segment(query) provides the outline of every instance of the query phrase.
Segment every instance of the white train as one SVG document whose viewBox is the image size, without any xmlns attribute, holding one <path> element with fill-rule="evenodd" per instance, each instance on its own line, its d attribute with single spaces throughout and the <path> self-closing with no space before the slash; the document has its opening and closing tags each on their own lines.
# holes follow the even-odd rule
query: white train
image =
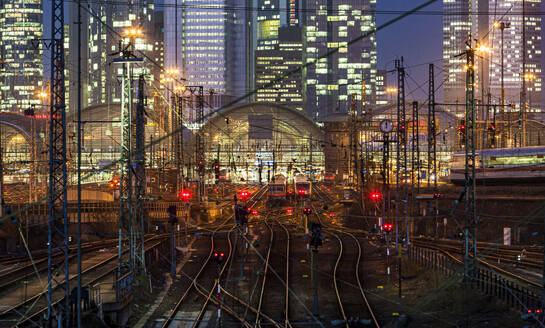
<svg viewBox="0 0 545 328">
<path fill-rule="evenodd" d="M 299 174 L 295 176 L 294 181 L 294 190 L 296 194 L 296 196 L 310 199 L 312 194 L 312 184 L 305 175 L 301 174 Z"/>
<path fill-rule="evenodd" d="M 545 182 L 545 147 L 541 146 L 533 147 L 490 149 L 476 150 L 476 177 L 477 183 L 482 182 L 493 184 L 539 183 Z M 450 181 L 455 184 L 464 184 L 465 178 L 465 151 L 453 154 L 450 164 Z"/>
</svg>

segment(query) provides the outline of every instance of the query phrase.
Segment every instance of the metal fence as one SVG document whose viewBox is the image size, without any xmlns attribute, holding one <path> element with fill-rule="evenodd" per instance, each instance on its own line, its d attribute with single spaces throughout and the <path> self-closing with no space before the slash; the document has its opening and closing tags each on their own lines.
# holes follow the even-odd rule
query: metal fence
<svg viewBox="0 0 545 328">
<path fill-rule="evenodd" d="M 530 310 L 534 311 L 541 307 L 540 302 L 540 297 L 530 288 L 514 280 L 508 279 L 488 268 L 479 267 L 474 278 L 472 284 L 475 288 L 487 295 L 495 297 L 510 307 L 526 313 Z M 448 277 L 455 275 L 463 277 L 463 269 L 461 261 L 447 255 L 441 251 L 418 247 L 410 245 L 408 249 L 408 256 L 410 260 L 420 266 L 438 271 Z"/>
<path fill-rule="evenodd" d="M 81 209 L 82 223 L 117 223 L 119 214 L 119 202 L 94 202 L 92 203 L 81 203 Z M 48 204 L 37 204 L 32 206 L 25 204 L 14 204 L 10 205 L 11 213 L 16 213 L 15 217 L 19 219 L 22 224 L 32 227 L 37 226 L 46 226 L 48 221 Z M 145 209 L 150 220 L 168 220 L 167 208 L 171 205 L 176 205 L 178 217 L 184 215 L 184 206 L 181 202 L 151 201 L 146 203 Z M 67 213 L 71 223 L 77 223 L 77 204 L 72 203 L 68 205 Z"/>
</svg>

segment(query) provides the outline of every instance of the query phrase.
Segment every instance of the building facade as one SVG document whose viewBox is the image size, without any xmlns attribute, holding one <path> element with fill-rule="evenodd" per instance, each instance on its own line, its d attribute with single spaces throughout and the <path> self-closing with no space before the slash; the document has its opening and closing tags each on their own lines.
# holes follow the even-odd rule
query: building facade
<svg viewBox="0 0 545 328">
<path fill-rule="evenodd" d="M 122 69 L 120 65 L 113 63 L 113 59 L 120 56 L 120 49 L 129 43 L 130 39 L 124 36 L 124 31 L 129 28 L 134 27 L 142 30 L 142 36 L 134 39 L 135 56 L 144 58 L 143 63 L 133 64 L 133 81 L 137 81 L 139 74 L 145 74 L 148 82 L 148 95 L 163 88 L 159 82 L 162 69 L 162 37 L 162 22 L 156 20 L 163 17 L 155 14 L 155 7 L 152 1 L 142 2 L 139 6 L 126 3 L 95 3 L 89 4 L 88 10 L 82 10 L 82 19 L 84 23 L 82 37 L 82 107 L 106 104 L 116 104 L 121 102 L 121 87 Z M 67 74 L 69 78 L 69 111 L 75 110 L 77 95 L 77 51 L 67 51 L 66 64 Z M 77 49 L 77 24 L 69 24 L 69 41 L 70 49 Z M 72 23 L 77 20 L 77 4 L 71 4 L 69 8 L 69 18 Z"/>
<path fill-rule="evenodd" d="M 306 14 L 304 19 L 303 46 L 304 51 L 303 62 L 310 65 L 303 70 L 303 88 L 305 96 L 305 109 L 308 115 L 318 121 L 326 121 L 329 115 L 340 112 L 347 113 L 350 107 L 352 94 L 356 94 L 356 99 L 361 101 L 363 91 L 367 104 L 375 103 L 376 63 L 376 37 L 373 33 L 359 41 L 349 45 L 348 42 L 374 29 L 376 25 L 375 14 L 376 4 L 375 0 L 306 0 Z M 323 56 L 334 49 L 339 49 L 328 57 Z"/>
<path fill-rule="evenodd" d="M 501 77 L 502 73 L 501 58 L 502 47 L 504 52 L 504 64 L 503 68 L 505 95 L 505 104 L 514 104 L 517 111 L 521 96 L 523 75 L 528 74 L 525 82 L 526 92 L 526 101 L 530 104 L 528 111 L 538 111 L 542 103 L 541 38 L 542 19 L 540 15 L 541 11 L 541 0 L 524 0 L 525 29 L 523 34 L 523 22 L 522 18 L 523 8 L 523 1 L 491 0 L 489 10 L 496 8 L 497 13 L 492 23 L 497 19 L 497 23 L 508 23 L 509 27 L 503 30 L 503 43 L 500 29 L 493 29 L 490 36 L 490 91 L 493 96 L 493 100 L 498 104 L 501 96 Z M 526 41 L 525 54 L 523 52 L 523 37 Z M 501 15 L 506 12 L 511 14 Z"/>
<path fill-rule="evenodd" d="M 39 96 L 44 87 L 42 48 L 43 31 L 42 18 L 43 13 L 40 0 L 2 0 L 0 4 L 0 47 L 1 51 L 0 66 L 0 111 L 17 112 L 22 112 L 34 105 L 39 108 L 43 103 Z"/>
<path fill-rule="evenodd" d="M 505 103 L 514 105 L 506 108 L 506 111 L 518 111 L 521 99 L 523 72 L 531 74 L 526 83 L 526 99 L 530 106 L 530 111 L 536 110 L 542 104 L 541 51 L 541 0 L 526 0 L 522 1 L 500 0 L 485 1 L 481 0 L 446 0 L 442 2 L 444 7 L 443 24 L 443 61 L 445 74 L 444 99 L 447 104 L 465 104 L 465 75 L 464 66 L 467 60 L 462 54 L 467 48 L 467 41 L 472 40 L 472 46 L 483 46 L 484 51 L 478 51 L 474 61 L 477 67 L 476 76 L 476 98 L 483 103 L 487 103 L 489 92 L 492 103 L 501 104 L 502 49 L 504 61 L 503 69 L 505 96 Z M 462 116 L 463 107 L 450 105 L 446 108 Z M 526 38 L 526 49 L 523 55 L 523 38 Z M 491 15 L 479 15 L 478 12 L 487 12 Z M 526 27 L 523 34 L 523 15 Z M 503 42 L 501 24 L 504 23 Z"/>
<path fill-rule="evenodd" d="M 302 37 L 301 28 L 297 27 L 280 27 L 278 30 L 278 41 L 272 49 L 262 50 L 255 51 L 255 83 L 257 90 L 255 99 L 259 102 L 267 102 L 279 104 L 294 108 L 303 111 L 302 81 L 302 76 L 301 71 L 287 75 L 287 73 L 298 69 L 302 64 Z"/>
<path fill-rule="evenodd" d="M 246 20 L 247 12 L 243 10 L 237 10 L 236 6 L 244 8 L 245 0 L 189 0 L 184 2 L 177 0 L 166 0 L 165 7 L 169 9 L 164 11 L 165 35 L 164 63 L 166 68 L 178 68 L 181 75 L 188 85 L 194 85 L 203 86 L 206 94 L 210 93 L 233 96 L 239 96 L 247 92 L 247 52 L 246 37 L 247 31 Z"/>
</svg>

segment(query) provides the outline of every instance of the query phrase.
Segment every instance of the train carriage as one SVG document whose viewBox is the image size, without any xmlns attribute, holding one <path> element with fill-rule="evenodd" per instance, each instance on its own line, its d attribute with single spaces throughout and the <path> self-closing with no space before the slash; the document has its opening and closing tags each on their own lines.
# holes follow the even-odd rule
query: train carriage
<svg viewBox="0 0 545 328">
<path fill-rule="evenodd" d="M 301 174 L 298 174 L 294 179 L 294 190 L 296 194 L 297 197 L 307 198 L 310 199 L 312 195 L 312 184 L 305 175 Z"/>
<path fill-rule="evenodd" d="M 540 146 L 538 147 L 526 147 L 509 149 L 505 148 L 501 149 L 485 149 L 476 151 L 476 179 L 477 183 L 498 184 L 543 183 L 545 180 L 545 147 Z M 450 181 L 455 184 L 465 184 L 465 152 L 458 152 L 453 154 L 450 164 Z"/>
<path fill-rule="evenodd" d="M 270 183 L 269 181 L 267 192 L 267 200 L 268 204 L 272 206 L 280 204 L 286 200 L 287 194 L 287 180 L 285 176 L 279 174 L 274 176 Z"/>
</svg>

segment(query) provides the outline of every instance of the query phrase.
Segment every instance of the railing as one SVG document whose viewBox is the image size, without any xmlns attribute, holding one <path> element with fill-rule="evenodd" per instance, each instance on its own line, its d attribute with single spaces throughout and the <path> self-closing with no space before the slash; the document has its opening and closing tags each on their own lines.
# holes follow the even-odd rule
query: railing
<svg viewBox="0 0 545 328">
<path fill-rule="evenodd" d="M 118 219 L 119 202 L 94 202 L 92 203 L 81 203 L 81 209 L 82 223 L 116 223 Z M 9 205 L 12 213 L 22 209 L 21 213 L 16 216 L 24 226 L 42 226 L 47 225 L 48 219 L 48 206 L 45 202 L 44 204 L 37 204 L 25 209 L 26 204 L 13 204 Z M 185 215 L 183 204 L 175 201 L 171 202 L 161 201 L 146 202 L 145 209 L 150 220 L 168 220 L 167 208 L 171 205 L 177 205 L 178 216 Z M 72 203 L 68 205 L 67 213 L 71 223 L 77 223 L 77 205 Z"/>
<path fill-rule="evenodd" d="M 507 305 L 524 313 L 526 313 L 529 309 L 534 310 L 540 308 L 540 297 L 534 291 L 515 281 L 510 280 L 488 268 L 478 267 L 472 283 L 474 287 L 487 295 L 495 297 Z M 417 247 L 411 245 L 408 249 L 408 255 L 409 259 L 418 265 L 438 271 L 448 277 L 455 275 L 463 277 L 463 270 L 461 261 L 440 251 L 424 248 Z"/>
<path fill-rule="evenodd" d="M 132 272 L 129 272 L 117 279 L 115 287 L 116 289 L 116 298 L 117 302 L 119 302 L 123 300 L 128 295 L 133 292 L 132 291 L 133 276 Z"/>
</svg>

